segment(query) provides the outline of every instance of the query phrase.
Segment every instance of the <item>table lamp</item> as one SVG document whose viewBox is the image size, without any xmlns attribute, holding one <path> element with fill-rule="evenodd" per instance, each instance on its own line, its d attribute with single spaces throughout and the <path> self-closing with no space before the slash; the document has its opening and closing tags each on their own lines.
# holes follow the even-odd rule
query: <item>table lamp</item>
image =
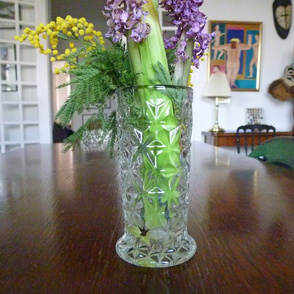
<svg viewBox="0 0 294 294">
<path fill-rule="evenodd" d="M 212 74 L 211 75 L 209 80 L 204 89 L 203 95 L 202 96 L 215 99 L 215 123 L 214 127 L 209 131 L 213 132 L 224 132 L 224 128 L 223 130 L 219 125 L 218 117 L 219 103 L 228 103 L 230 102 L 231 92 L 230 86 L 225 73 L 218 70 Z"/>
</svg>

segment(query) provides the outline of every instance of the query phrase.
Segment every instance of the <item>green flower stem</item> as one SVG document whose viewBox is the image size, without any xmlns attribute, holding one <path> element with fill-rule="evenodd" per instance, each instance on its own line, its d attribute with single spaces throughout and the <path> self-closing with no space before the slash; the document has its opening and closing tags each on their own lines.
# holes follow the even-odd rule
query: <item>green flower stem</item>
<svg viewBox="0 0 294 294">
<path fill-rule="evenodd" d="M 147 229 L 151 229 L 157 227 L 166 225 L 167 219 L 173 217 L 168 208 L 173 204 L 178 204 L 179 193 L 177 191 L 180 169 L 180 147 L 179 143 L 180 137 L 180 131 L 178 128 L 178 122 L 174 115 L 174 109 L 173 102 L 167 97 L 159 97 L 157 89 L 152 89 L 146 99 L 146 106 L 143 110 L 144 112 L 143 116 L 147 122 L 147 127 L 143 133 L 143 144 L 144 146 L 142 170 L 143 180 L 143 191 L 142 195 L 144 204 L 144 215 L 145 225 Z"/>
<path fill-rule="evenodd" d="M 194 40 L 190 39 L 189 39 L 186 46 L 185 50 L 186 54 L 190 57 L 185 61 L 180 61 L 176 62 L 175 66 L 174 75 L 174 80 L 176 84 L 184 86 L 187 86 L 190 72 L 192 56 L 192 52 L 194 47 Z M 186 32 L 184 31 L 181 36 L 180 41 L 185 40 L 185 36 Z"/>
<path fill-rule="evenodd" d="M 153 65 L 159 61 L 168 73 L 168 64 L 165 51 L 164 42 L 162 36 L 162 31 L 159 23 L 158 16 L 158 12 L 157 8 L 152 1 L 150 1 L 144 5 L 144 10 L 150 12 L 147 16 L 145 21 L 151 26 L 151 31 L 147 39 L 146 39 L 141 43 L 137 43 L 132 40 L 128 40 L 128 48 L 130 59 L 131 67 L 134 74 L 139 74 L 136 80 L 136 85 L 150 85 L 150 79 L 154 77 Z"/>
<path fill-rule="evenodd" d="M 172 101 L 169 97 L 155 89 L 139 89 L 138 93 L 141 101 L 143 120 L 147 123 L 148 127 L 143 130 L 143 161 L 142 166 L 143 188 L 142 195 L 144 206 L 144 212 L 145 228 L 149 230 L 158 227 L 165 226 L 168 218 L 173 217 L 169 212 L 169 206 L 173 203 L 178 203 L 178 194 L 177 190 L 178 180 L 178 176 L 180 169 L 180 146 L 179 142 L 180 138 L 180 131 L 177 127 L 178 123 L 174 113 L 174 105 Z M 147 39 L 139 44 L 130 39 L 128 46 L 131 66 L 134 74 L 139 74 L 135 84 L 140 85 L 150 85 L 151 81 L 160 83 L 155 79 L 153 66 L 160 62 L 168 73 L 168 65 L 160 26 L 158 16 L 158 2 L 155 0 L 145 4 L 144 9 L 149 12 L 146 21 L 151 27 L 151 32 Z"/>
</svg>

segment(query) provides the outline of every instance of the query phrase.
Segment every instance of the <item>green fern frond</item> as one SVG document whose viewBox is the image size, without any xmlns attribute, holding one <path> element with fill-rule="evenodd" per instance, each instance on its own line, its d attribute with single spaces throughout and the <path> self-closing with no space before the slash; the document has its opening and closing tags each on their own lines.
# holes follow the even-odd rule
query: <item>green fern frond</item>
<svg viewBox="0 0 294 294">
<path fill-rule="evenodd" d="M 160 62 L 159 62 L 155 65 L 153 65 L 153 69 L 155 73 L 155 78 L 163 85 L 170 85 L 177 86 L 178 84 L 173 83 L 173 82 L 170 77 L 169 73 L 168 73 Z M 170 88 L 166 88 L 166 90 L 162 91 L 164 93 L 169 97 L 173 100 L 172 101 L 177 105 L 175 106 L 181 107 L 182 101 L 181 101 L 183 96 L 182 95 L 178 95 L 179 91 L 179 90 L 175 88 L 169 87 Z"/>
<path fill-rule="evenodd" d="M 108 150 L 111 157 L 113 156 L 113 152 L 114 152 L 117 139 L 117 128 L 116 113 L 114 110 L 108 118 L 106 122 L 105 130 L 104 134 L 107 135 L 108 135 L 108 143 L 106 149 L 107 150 Z"/>
<path fill-rule="evenodd" d="M 168 64 L 170 75 L 172 78 L 174 74 L 175 62 L 175 58 L 176 54 L 175 56 L 176 49 L 166 49 L 166 53 Z"/>
<path fill-rule="evenodd" d="M 161 84 L 166 85 L 171 85 L 171 79 L 169 74 L 164 67 L 159 61 L 158 63 L 153 65 L 154 74 L 155 80 L 158 80 Z M 155 84 L 155 82 L 151 80 L 152 83 Z"/>
<path fill-rule="evenodd" d="M 69 124 L 72 118 L 75 111 L 75 105 L 76 101 L 73 99 L 67 99 L 56 114 L 55 116 L 55 120 L 60 124 L 63 126 L 65 126 Z"/>
<path fill-rule="evenodd" d="M 105 50 L 99 46 L 96 47 L 85 55 L 80 62 L 76 62 L 72 68 L 69 71 L 72 77 L 71 81 L 59 86 L 60 87 L 71 85 L 71 92 L 65 104 L 58 112 L 55 117 L 63 126 L 69 123 L 75 113 L 80 113 L 84 110 L 95 107 L 103 111 L 106 103 L 110 96 L 112 96 L 117 88 L 122 87 L 130 86 L 134 83 L 135 77 L 131 72 L 128 57 L 124 46 L 120 44 L 114 44 L 112 48 Z M 72 64 L 74 55 L 70 54 L 67 57 L 68 64 Z M 88 45 L 80 49 L 86 51 Z"/>
</svg>

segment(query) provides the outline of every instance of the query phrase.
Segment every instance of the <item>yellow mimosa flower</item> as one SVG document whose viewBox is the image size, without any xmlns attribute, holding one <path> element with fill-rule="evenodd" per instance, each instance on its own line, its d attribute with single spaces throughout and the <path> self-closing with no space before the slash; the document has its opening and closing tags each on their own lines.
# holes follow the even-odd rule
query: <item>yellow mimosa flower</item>
<svg viewBox="0 0 294 294">
<path fill-rule="evenodd" d="M 31 30 L 29 29 L 31 28 L 26 27 L 24 31 L 25 34 L 29 34 Z"/>
<path fill-rule="evenodd" d="M 85 31 L 86 34 L 90 34 L 94 31 L 90 28 L 87 28 Z"/>
<path fill-rule="evenodd" d="M 69 69 L 74 67 L 77 60 L 70 55 L 78 51 L 76 47 L 78 42 L 86 48 L 80 51 L 80 57 L 85 57 L 89 51 L 94 50 L 98 45 L 102 50 L 106 50 L 103 48 L 104 40 L 101 31 L 95 31 L 93 23 L 88 23 L 84 17 L 78 19 L 71 16 L 67 15 L 65 19 L 59 16 L 53 21 L 47 24 L 40 23 L 35 30 L 26 27 L 23 34 L 19 36 L 15 36 L 15 40 L 22 42 L 27 39 L 31 45 L 38 49 L 41 54 L 48 55 L 50 56 L 50 61 L 54 62 L 57 60 L 65 60 L 69 61 L 61 68 L 54 71 L 58 74 L 61 72 L 68 72 Z M 57 49 L 60 36 L 59 33 L 63 33 L 73 40 L 68 40 L 68 49 L 67 47 L 62 55 Z M 40 43 L 40 39 L 49 39 L 49 48 L 45 48 L 45 46 Z"/>
<path fill-rule="evenodd" d="M 64 19 L 58 16 L 56 19 L 56 22 L 59 23 L 63 23 L 64 21 Z"/>
</svg>

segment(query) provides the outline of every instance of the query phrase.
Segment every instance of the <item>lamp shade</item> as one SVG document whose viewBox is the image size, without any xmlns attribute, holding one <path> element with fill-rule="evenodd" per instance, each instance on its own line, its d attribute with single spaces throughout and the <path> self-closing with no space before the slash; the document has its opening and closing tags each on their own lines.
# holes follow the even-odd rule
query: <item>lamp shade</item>
<svg viewBox="0 0 294 294">
<path fill-rule="evenodd" d="M 216 73 L 211 74 L 210 78 L 204 89 L 202 96 L 213 98 L 227 98 L 231 97 L 231 90 L 225 73 L 221 71 L 214 72 Z"/>
</svg>

